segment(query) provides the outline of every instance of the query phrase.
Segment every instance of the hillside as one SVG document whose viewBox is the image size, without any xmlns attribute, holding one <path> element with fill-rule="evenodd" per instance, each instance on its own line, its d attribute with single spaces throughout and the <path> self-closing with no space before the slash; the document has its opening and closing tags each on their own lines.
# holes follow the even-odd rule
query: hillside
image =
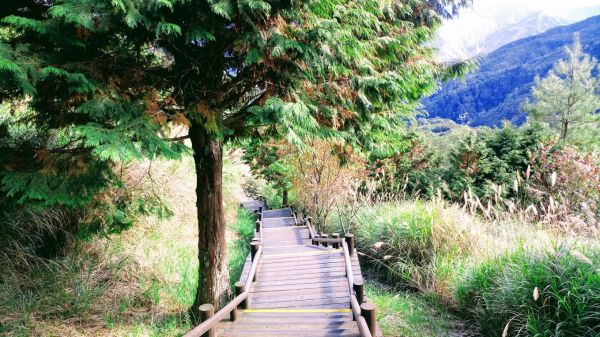
<svg viewBox="0 0 600 337">
<path fill-rule="evenodd" d="M 523 16 L 519 16 L 519 14 L 513 14 L 514 17 L 504 17 L 496 18 L 493 16 L 478 19 L 472 26 L 466 27 L 462 27 L 462 34 L 456 34 L 453 29 L 448 30 L 440 29 L 434 45 L 438 50 L 437 58 L 443 61 L 459 59 L 465 59 L 474 57 L 478 55 L 487 54 L 508 43 L 524 38 L 536 35 L 555 27 L 567 24 L 568 22 L 562 19 L 548 15 L 542 12 L 537 12 L 532 14 Z"/>
<path fill-rule="evenodd" d="M 574 33 L 579 32 L 584 50 L 595 57 L 600 59 L 600 16 L 596 16 L 571 25 L 554 28 L 537 35 L 510 43 L 481 58 L 479 62 L 479 69 L 463 81 L 455 80 L 443 85 L 436 94 L 423 101 L 424 105 L 430 117 L 448 118 L 458 122 L 476 126 L 484 125 L 497 126 L 506 120 L 518 125 L 522 124 L 526 118 L 519 108 L 522 103 L 530 94 L 532 84 L 536 75 L 544 76 L 555 62 L 565 56 L 563 47 L 572 43 Z"/>
</svg>

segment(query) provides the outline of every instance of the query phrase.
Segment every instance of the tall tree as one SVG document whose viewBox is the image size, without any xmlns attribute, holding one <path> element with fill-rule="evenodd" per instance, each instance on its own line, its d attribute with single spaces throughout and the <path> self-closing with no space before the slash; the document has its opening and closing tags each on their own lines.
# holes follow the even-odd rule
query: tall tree
<svg viewBox="0 0 600 337">
<path fill-rule="evenodd" d="M 2 188 L 22 202 L 41 201 L 45 204 L 61 202 L 51 198 L 58 193 L 71 200 L 76 193 L 93 194 L 86 181 L 59 184 L 61 177 L 80 177 L 84 175 L 98 179 L 111 170 L 111 162 L 166 154 L 173 157 L 182 149 L 164 136 L 164 130 L 175 123 L 188 125 L 197 175 L 198 241 L 199 274 L 198 289 L 192 312 L 194 319 L 200 303 L 223 303 L 228 297 L 228 280 L 225 252 L 225 225 L 223 213 L 221 185 L 223 142 L 236 137 L 268 138 L 276 137 L 302 147 L 306 138 L 335 137 L 349 145 L 376 150 L 382 148 L 386 133 L 402 128 L 408 115 L 412 114 L 419 98 L 432 91 L 438 78 L 463 71 L 461 67 L 444 68 L 432 61 L 432 49 L 426 46 L 441 18 L 457 1 L 412 0 L 405 2 L 366 0 L 270 0 L 25 0 L 17 2 L 3 2 L 0 50 L 0 94 L 3 100 L 22 100 L 28 107 L 26 117 L 14 119 L 0 136 L 13 142 L 3 150 L 1 161 Z M 16 128 L 34 124 L 38 139 L 24 149 L 22 139 L 15 139 Z M 74 161 L 67 171 L 61 168 L 61 157 Z M 97 189 L 105 185 L 103 178 L 94 185 Z"/>
<path fill-rule="evenodd" d="M 533 103 L 526 102 L 523 109 L 529 113 L 530 119 L 548 124 L 552 128 L 558 130 L 561 140 L 567 139 L 569 132 L 573 126 L 578 126 L 585 123 L 598 123 L 597 113 L 600 108 L 600 77 L 597 77 L 600 68 L 597 61 L 588 54 L 583 51 L 578 34 L 576 34 L 573 45 L 565 48 L 568 58 L 558 61 L 544 79 L 536 78 L 532 93 L 534 99 Z"/>
</svg>

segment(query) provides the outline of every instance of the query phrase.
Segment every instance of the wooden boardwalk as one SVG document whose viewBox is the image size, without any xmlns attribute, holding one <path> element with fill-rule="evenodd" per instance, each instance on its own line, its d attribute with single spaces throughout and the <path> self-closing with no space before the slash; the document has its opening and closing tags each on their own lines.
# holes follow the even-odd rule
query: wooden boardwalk
<svg viewBox="0 0 600 337">
<path fill-rule="evenodd" d="M 291 208 L 263 211 L 261 235 L 262 243 L 262 254 L 259 261 L 255 281 L 249 290 L 247 309 L 242 309 L 239 318 L 228 327 L 220 331 L 219 335 L 225 337 L 259 336 L 264 337 L 284 336 L 307 337 L 360 336 L 357 324 L 350 308 L 350 294 L 343 250 L 329 243 L 327 247 L 314 245 L 310 237 L 309 227 L 298 223 Z M 363 282 L 356 254 L 352 254 L 351 260 L 354 282 Z M 249 256 L 240 281 L 245 282 L 250 271 L 251 261 Z"/>
</svg>

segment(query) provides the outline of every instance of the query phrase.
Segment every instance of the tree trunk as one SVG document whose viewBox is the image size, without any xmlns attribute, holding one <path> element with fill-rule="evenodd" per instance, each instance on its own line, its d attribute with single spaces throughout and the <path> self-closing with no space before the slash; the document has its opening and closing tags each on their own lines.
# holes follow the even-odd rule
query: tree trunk
<svg viewBox="0 0 600 337">
<path fill-rule="evenodd" d="M 211 137 L 201 125 L 193 123 L 189 131 L 190 138 L 192 145 L 197 181 L 196 193 L 197 199 L 198 239 L 198 257 L 199 261 L 198 284 L 195 301 L 190 311 L 192 320 L 197 323 L 199 319 L 199 306 L 208 303 L 215 305 L 217 309 L 227 302 L 229 295 L 229 277 L 227 265 L 225 232 L 226 226 L 223 210 L 222 189 L 223 144 L 221 140 Z"/>
<path fill-rule="evenodd" d="M 288 205 L 288 190 L 286 189 L 284 189 L 282 193 L 282 206 L 284 206 L 284 207 Z"/>
<path fill-rule="evenodd" d="M 561 140 L 565 140 L 567 136 L 568 129 L 569 123 L 568 121 L 563 121 L 562 124 L 561 128 L 561 132 L 560 136 Z"/>
</svg>

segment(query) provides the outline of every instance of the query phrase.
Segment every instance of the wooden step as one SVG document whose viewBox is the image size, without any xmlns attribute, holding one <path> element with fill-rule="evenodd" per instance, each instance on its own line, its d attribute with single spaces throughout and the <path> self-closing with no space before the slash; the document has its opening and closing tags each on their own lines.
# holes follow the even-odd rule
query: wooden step
<svg viewBox="0 0 600 337">
<path fill-rule="evenodd" d="M 296 226 L 294 215 L 289 208 L 262 211 L 262 254 L 257 271 L 257 280 L 251 284 L 248 300 L 250 309 L 240 311 L 239 319 L 220 329 L 218 336 L 232 337 L 359 337 L 358 328 L 350 309 L 350 294 L 343 253 L 342 249 L 333 249 L 331 244 L 327 247 L 312 245 L 307 226 Z M 362 280 L 358 258 L 354 253 L 351 259 L 354 280 Z M 243 282 L 250 269 L 251 261 L 247 257 L 241 278 Z"/>
</svg>

